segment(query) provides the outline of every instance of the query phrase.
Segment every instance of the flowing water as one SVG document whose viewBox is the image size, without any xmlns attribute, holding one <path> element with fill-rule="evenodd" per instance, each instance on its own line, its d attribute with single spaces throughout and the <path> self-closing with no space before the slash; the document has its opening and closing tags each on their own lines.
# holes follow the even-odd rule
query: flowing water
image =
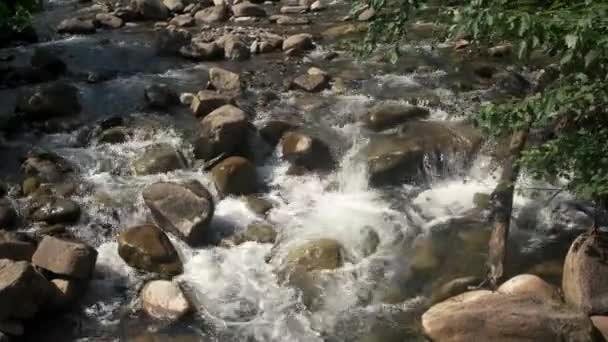
<svg viewBox="0 0 608 342">
<path fill-rule="evenodd" d="M 71 73 L 66 77 L 79 87 L 84 116 L 71 130 L 46 133 L 30 132 L 2 141 L 2 151 L 5 161 L 0 169 L 7 180 L 18 176 L 19 156 L 34 146 L 52 150 L 76 165 L 79 186 L 75 199 L 84 207 L 82 221 L 69 228 L 73 234 L 98 248 L 99 254 L 95 275 L 80 308 L 42 324 L 32 338 L 54 336 L 50 340 L 110 341 L 148 335 L 142 341 L 408 341 L 421 340 L 416 323 L 428 303 L 430 280 L 414 284 L 420 291 L 403 287 L 413 286 L 409 269 L 414 241 L 439 223 L 460 217 L 474 209 L 473 195 L 492 192 L 498 172 L 490 156 L 481 152 L 470 166 L 445 175 L 436 175 L 429 183 L 371 187 L 363 150 L 371 138 L 358 119 L 378 100 L 406 103 L 414 100 L 431 110 L 430 120 L 460 120 L 493 91 L 491 86 L 477 85 L 463 92 L 458 85 L 469 82 L 460 63 L 444 51 L 423 43 L 410 46 L 396 66 L 381 62 L 360 63 L 345 53 L 331 62 L 322 59 L 332 42 L 324 43 L 303 59 L 349 81 L 350 89 L 342 95 L 329 91 L 314 95 L 283 91 L 278 102 L 263 108 L 255 107 L 255 96 L 266 89 L 258 84 L 267 84 L 270 89 L 280 89 L 282 80 L 297 70 L 304 70 L 299 60 L 287 60 L 284 75 L 276 74 L 277 65 L 284 67 L 282 53 L 257 56 L 244 63 L 218 63 L 254 75 L 244 107 L 254 108 L 256 126 L 272 118 L 288 119 L 315 130 L 330 146 L 340 165 L 328 175 L 288 176 L 288 164 L 282 161 L 279 152 L 254 139 L 257 170 L 268 189 L 266 195 L 275 205 L 264 219 L 251 211 L 240 197 L 219 198 L 211 227 L 218 239 L 255 222 L 270 222 L 280 231 L 277 245 L 249 242 L 230 248 L 212 246 L 192 248 L 172 237 L 184 263 L 185 272 L 177 278 L 196 303 L 198 313 L 190 320 L 169 326 L 148 319 L 137 313 L 137 292 L 147 278 L 126 265 L 117 254 L 116 234 L 128 227 L 150 221 L 150 214 L 141 197 L 143 187 L 159 180 L 195 179 L 215 191 L 209 174 L 194 162 L 191 143 L 198 124 L 186 107 L 169 114 L 145 109 L 142 89 L 150 83 L 167 83 L 179 92 L 195 92 L 205 87 L 209 63 L 194 63 L 177 58 L 157 56 L 152 43 L 154 34 L 149 24 L 130 24 L 118 31 L 102 31 L 90 36 L 57 36 L 47 29 L 78 10 L 80 5 L 70 1 L 55 0 L 46 5 L 48 10 L 35 18 L 37 27 L 47 41 L 29 46 L 0 50 L 0 54 L 13 54 L 15 63 L 27 63 L 35 47 L 46 46 L 66 60 Z M 300 291 L 283 283 L 276 272 L 290 249 L 313 238 L 333 238 L 345 247 L 346 264 L 337 270 L 322 272 L 319 283 L 322 305 L 310 311 Z M 516 197 L 516 208 L 528 208 L 532 229 L 522 229 L 514 235 L 522 254 L 531 258 L 550 242 L 550 233 L 542 228 L 555 226 L 554 206 L 530 206 L 542 200 L 527 194 Z M 183 151 L 189 160 L 188 169 L 152 176 L 133 176 L 129 166 L 147 144 L 167 142 Z M 122 144 L 82 143 L 81 136 L 101 119 L 121 115 L 136 129 L 133 138 Z M 0 111 L 12 111 L 19 89 L 0 89 Z M 346 4 L 336 4 L 315 19 L 326 26 L 344 10 Z M 85 82 L 90 73 L 108 75 L 105 81 L 94 83 Z M 377 233 L 378 246 L 370 252 L 370 236 Z M 385 300 L 394 291 L 407 294 L 394 301 Z M 459 249 L 458 242 L 448 243 L 447 249 Z M 568 198 L 564 193 L 553 200 Z M 587 217 L 579 211 L 580 221 Z M 564 221 L 574 216 L 566 213 Z M 565 224 L 574 227 L 578 221 Z"/>
</svg>

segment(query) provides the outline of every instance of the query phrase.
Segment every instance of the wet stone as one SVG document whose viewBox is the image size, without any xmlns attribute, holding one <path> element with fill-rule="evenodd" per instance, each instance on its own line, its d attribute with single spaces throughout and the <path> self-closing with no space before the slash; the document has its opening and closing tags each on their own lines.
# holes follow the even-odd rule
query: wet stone
<svg viewBox="0 0 608 342">
<path fill-rule="evenodd" d="M 134 161 L 133 168 L 136 175 L 145 175 L 170 172 L 178 169 L 182 169 L 186 167 L 186 161 L 183 155 L 171 145 L 164 143 L 159 143 L 150 146 L 145 149 L 141 157 Z"/>
<path fill-rule="evenodd" d="M 78 279 L 89 279 L 94 271 L 97 256 L 97 252 L 94 248 L 83 243 L 61 239 L 49 236 L 44 236 L 32 258 L 32 264 L 49 271 L 61 275 Z"/>
<path fill-rule="evenodd" d="M 173 276 L 182 273 L 183 269 L 182 263 L 175 249 L 166 235 L 158 228 L 152 225 L 144 225 L 130 228 L 120 234 L 118 238 L 118 252 L 122 259 L 132 267 L 143 271 L 154 272 L 166 276 Z"/>
<path fill-rule="evenodd" d="M 161 228 L 176 235 L 191 245 L 197 245 L 203 242 L 205 235 L 214 212 L 214 204 L 211 195 L 203 185 L 196 181 L 190 181 L 182 184 L 165 182 L 161 182 L 153 184 L 145 188 L 142 194 L 144 201 L 151 211 L 154 219 Z"/>
</svg>

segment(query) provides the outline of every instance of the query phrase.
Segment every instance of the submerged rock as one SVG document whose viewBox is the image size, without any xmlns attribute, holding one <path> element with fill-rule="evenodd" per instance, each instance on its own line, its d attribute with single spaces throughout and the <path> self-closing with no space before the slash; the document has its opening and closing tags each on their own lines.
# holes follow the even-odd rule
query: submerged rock
<svg viewBox="0 0 608 342">
<path fill-rule="evenodd" d="M 90 279 L 94 270 L 97 257 L 97 252 L 94 248 L 83 243 L 61 239 L 49 236 L 44 236 L 32 258 L 32 263 L 36 266 L 60 275 L 78 279 Z"/>
<path fill-rule="evenodd" d="M 176 321 L 183 317 L 191 311 L 191 306 L 189 302 L 178 285 L 173 282 L 165 280 L 156 280 L 148 283 L 144 286 L 141 295 L 144 311 L 149 315 L 154 318 L 163 320 Z"/>
<path fill-rule="evenodd" d="M 25 113 L 27 118 L 33 120 L 46 120 L 58 117 L 77 115 L 82 110 L 79 102 L 78 89 L 71 85 L 61 82 L 57 82 L 52 84 L 40 87 L 31 94 L 27 94 L 19 99 L 17 106 L 17 110 Z"/>
<path fill-rule="evenodd" d="M 472 291 L 447 300 L 432 307 L 422 315 L 422 326 L 427 337 L 436 342 L 479 341 L 590 341 L 596 340 L 597 334 L 590 320 L 583 314 L 558 304 L 542 302 L 537 299 L 523 296 L 498 294 L 487 291 Z"/>
<path fill-rule="evenodd" d="M 343 263 L 342 254 L 343 256 L 343 248 L 338 241 L 331 239 L 319 239 L 317 240 L 313 240 L 297 247 L 289 252 L 286 258 L 285 265 L 289 268 L 295 269 L 296 272 L 308 272 L 322 270 L 331 270 L 341 267 Z"/>
<path fill-rule="evenodd" d="M 133 169 L 136 175 L 147 175 L 167 172 L 185 168 L 186 166 L 186 161 L 182 153 L 177 150 L 172 146 L 166 143 L 158 143 L 147 147 L 142 154 L 133 164 Z"/>
<path fill-rule="evenodd" d="M 197 245 L 203 242 L 206 233 L 214 212 L 214 205 L 211 194 L 205 189 L 203 185 L 196 181 L 192 181 L 182 184 L 163 182 L 153 184 L 145 188 L 142 194 L 144 201 L 151 211 L 155 221 L 161 228 L 174 234 L 182 239 L 191 245 Z"/>
<path fill-rule="evenodd" d="M 566 302 L 589 315 L 604 314 L 608 311 L 608 288 L 606 285 L 608 281 L 608 265 L 605 258 L 608 250 L 608 240 L 603 233 L 594 234 L 592 233 L 584 233 L 573 242 L 568 253 L 564 264 L 562 286 L 563 291 Z"/>
<path fill-rule="evenodd" d="M 157 273 L 163 276 L 169 277 L 177 275 L 182 273 L 183 269 L 182 263 L 177 252 L 166 235 L 160 229 L 153 225 L 143 225 L 130 228 L 121 233 L 118 238 L 118 252 L 122 259 L 132 267 L 140 270 Z"/>
<path fill-rule="evenodd" d="M 179 99 L 177 93 L 172 90 L 167 84 L 154 84 L 145 87 L 145 98 L 149 106 L 160 109 L 166 109 L 170 107 L 179 103 Z"/>
<path fill-rule="evenodd" d="M 268 211 L 270 211 L 273 207 L 273 203 L 269 200 L 258 195 L 249 195 L 243 197 L 243 199 L 247 205 L 247 207 L 255 213 L 259 215 L 266 215 Z"/>
<path fill-rule="evenodd" d="M 238 108 L 232 105 L 225 105 L 210 113 L 201 120 L 201 131 L 198 139 L 195 144 L 195 154 L 198 159 L 210 160 L 221 155 L 229 155 L 235 152 L 246 140 L 248 126 L 248 122 L 246 114 Z"/>
<path fill-rule="evenodd" d="M 254 223 L 247 226 L 244 230 L 237 233 L 224 240 L 223 239 L 219 246 L 229 247 L 242 244 L 246 242 L 269 243 L 275 243 L 277 235 L 275 228 L 271 225 L 262 223 L 258 224 Z"/>
<path fill-rule="evenodd" d="M 391 135 L 378 135 L 373 137 L 367 148 L 367 156 L 371 181 L 377 185 L 396 183 L 406 180 L 419 180 L 437 174 L 441 175 L 455 171 L 454 168 L 459 169 L 470 161 L 482 142 L 482 136 L 472 127 L 429 121 L 413 121 L 405 124 L 401 127 L 399 133 Z"/>
<path fill-rule="evenodd" d="M 321 140 L 299 132 L 288 132 L 283 135 L 281 142 L 283 159 L 289 161 L 292 165 L 305 168 L 309 170 L 326 170 L 330 169 L 334 166 L 335 162 L 329 148 Z"/>
<path fill-rule="evenodd" d="M 380 131 L 391 128 L 411 120 L 426 118 L 430 115 L 429 110 L 421 107 L 404 105 L 382 104 L 376 106 L 366 113 L 363 118 L 363 122 L 366 127 L 375 131 Z"/>
<path fill-rule="evenodd" d="M 214 167 L 211 172 L 217 189 L 222 196 L 239 195 L 254 193 L 258 187 L 257 173 L 254 165 L 249 161 L 242 157 L 235 156 L 225 159 Z"/>
</svg>

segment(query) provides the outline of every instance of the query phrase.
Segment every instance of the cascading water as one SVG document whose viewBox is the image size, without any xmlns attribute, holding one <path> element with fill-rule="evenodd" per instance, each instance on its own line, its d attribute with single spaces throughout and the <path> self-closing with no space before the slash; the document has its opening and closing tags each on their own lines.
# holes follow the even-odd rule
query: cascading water
<svg viewBox="0 0 608 342">
<path fill-rule="evenodd" d="M 414 240 L 429 235 L 433 227 L 474 211 L 475 193 L 490 193 L 496 184 L 497 173 L 488 155 L 480 154 L 467 166 L 451 155 L 441 155 L 441 160 L 457 170 L 446 177 L 429 165 L 429 182 L 422 185 L 414 182 L 382 187 L 371 186 L 365 149 L 373 135 L 360 124 L 360 117 L 380 100 L 403 105 L 413 99 L 432 113 L 427 120 L 444 122 L 475 107 L 477 101 L 486 94 L 486 88 L 457 93 L 452 86 L 452 67 L 405 72 L 398 65 L 387 71 L 377 72 L 377 63 L 354 63 L 350 56 L 327 66 L 330 73 L 351 78 L 354 87 L 341 96 L 329 90 L 313 96 L 291 91 L 281 93 L 277 105 L 257 110 L 254 125 L 274 118 L 289 119 L 308 127 L 329 142 L 340 163 L 330 174 L 289 175 L 289 164 L 281 160 L 279 148 L 266 157 L 268 146 L 254 141 L 258 174 L 268 189 L 265 195 L 274 205 L 265 218 L 256 214 L 238 197 L 219 199 L 215 192 L 216 208 L 210 228 L 217 240 L 244 229 L 251 223 L 270 223 L 279 231 L 276 245 L 248 242 L 233 247 L 213 246 L 193 248 L 171 236 L 184 263 L 184 273 L 176 278 L 195 301 L 197 316 L 185 325 L 207 341 L 408 341 L 422 338 L 415 324 L 428 302 L 422 290 L 402 298 L 394 293 L 408 292 Z M 191 142 L 198 123 L 186 109 L 170 116 L 141 109 L 142 88 L 148 83 L 167 82 L 180 91 L 196 92 L 204 87 L 208 65 L 153 57 L 150 26 L 134 25 L 116 33 L 104 32 L 92 37 L 76 37 L 37 44 L 75 55 L 73 69 L 108 74 L 108 81 L 88 85 L 75 76 L 85 110 L 90 116 L 81 128 L 69 133 L 27 135 L 4 143 L 6 151 L 26 151 L 31 145 L 50 149 L 73 163 L 80 185 L 75 198 L 82 206 L 84 214 L 79 223 L 69 228 L 75 236 L 96 247 L 99 253 L 94 277 L 80 309 L 65 316 L 79 323 L 73 334 L 83 341 L 114 340 L 147 330 L 168 328 L 130 317 L 138 307 L 138 290 L 148 278 L 129 267 L 118 255 L 116 235 L 128 227 L 152 221 L 141 196 L 142 188 L 158 181 L 198 180 L 214 193 L 212 178 L 194 159 Z M 306 306 L 305 293 L 288 284 L 278 273 L 290 250 L 317 237 L 334 239 L 344 247 L 344 265 L 337 270 L 320 272 L 316 290 L 322 300 L 314 310 Z M 190 163 L 186 169 L 150 176 L 134 176 L 130 168 L 146 146 L 164 142 L 182 151 Z M 94 121 L 121 115 L 134 130 L 126 143 L 113 144 L 80 141 Z M 415 47 L 410 53 L 416 61 L 431 60 L 440 65 L 451 63 L 426 47 L 418 57 Z M 63 1 L 52 1 L 56 7 L 44 19 L 52 23 L 70 11 Z M 0 109 L 12 108 L 17 94 L 9 89 L 0 91 Z M 256 56 L 247 68 L 252 74 L 257 69 L 273 71 L 263 64 L 272 60 Z M 307 62 L 322 63 L 326 50 L 319 48 L 305 58 Z M 25 60 L 32 52 L 29 47 L 9 51 Z M 518 208 L 529 205 L 529 198 L 520 195 L 515 201 Z M 417 286 L 427 290 L 437 273 Z M 524 247 L 536 252 L 540 247 L 532 242 Z M 247 91 L 256 95 L 264 90 L 252 86 Z M 536 238 L 538 234 L 530 231 L 523 239 Z M 104 58 L 93 58 L 100 52 Z"/>
</svg>

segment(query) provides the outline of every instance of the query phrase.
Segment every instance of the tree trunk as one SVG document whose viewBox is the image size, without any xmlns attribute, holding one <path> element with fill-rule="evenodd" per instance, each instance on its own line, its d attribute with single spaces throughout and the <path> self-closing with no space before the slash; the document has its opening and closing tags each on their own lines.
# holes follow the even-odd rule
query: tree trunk
<svg viewBox="0 0 608 342">
<path fill-rule="evenodd" d="M 527 140 L 529 132 L 529 127 L 520 131 L 515 132 L 511 138 L 508 157 L 505 161 L 500 179 L 496 187 L 491 196 L 492 212 L 490 217 L 490 221 L 493 229 L 489 243 L 488 268 L 488 280 L 491 287 L 494 289 L 504 276 L 504 267 L 507 257 L 507 245 L 515 184 L 519 175 L 520 168 L 517 162 L 523 150 Z"/>
</svg>

